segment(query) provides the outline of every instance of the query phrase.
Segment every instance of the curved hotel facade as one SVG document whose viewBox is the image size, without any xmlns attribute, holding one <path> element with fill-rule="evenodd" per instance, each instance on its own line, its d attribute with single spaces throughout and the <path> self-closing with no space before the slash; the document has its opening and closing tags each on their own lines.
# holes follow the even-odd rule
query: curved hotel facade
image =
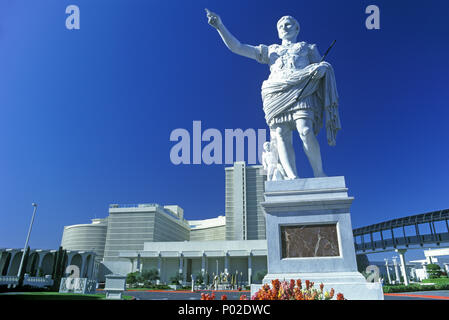
<svg viewBox="0 0 449 320">
<path fill-rule="evenodd" d="M 103 280 L 104 275 L 111 273 L 127 274 L 131 272 L 158 269 L 161 282 L 169 283 L 171 277 L 180 274 L 185 282 L 190 282 L 191 275 L 219 273 L 241 273 L 247 284 L 258 280 L 258 273 L 264 274 L 267 269 L 267 247 L 265 235 L 265 218 L 260 204 L 263 200 L 264 182 L 266 177 L 261 166 L 245 166 L 245 162 L 236 162 L 233 167 L 225 168 L 226 182 L 226 215 L 203 220 L 186 220 L 182 208 L 176 205 L 141 204 L 131 205 L 112 204 L 109 208 L 109 216 L 104 219 L 93 219 L 91 224 L 84 224 L 65 227 L 62 242 L 64 248 L 70 250 L 93 250 L 101 260 L 102 267 L 99 274 L 99 281 Z"/>
<path fill-rule="evenodd" d="M 87 251 L 92 251 L 96 253 L 96 257 L 99 261 L 103 258 L 107 231 L 107 218 L 103 219 L 92 219 L 92 224 L 82 224 L 67 226 L 64 229 L 61 245 L 64 248 L 70 248 L 70 250 Z"/>
</svg>

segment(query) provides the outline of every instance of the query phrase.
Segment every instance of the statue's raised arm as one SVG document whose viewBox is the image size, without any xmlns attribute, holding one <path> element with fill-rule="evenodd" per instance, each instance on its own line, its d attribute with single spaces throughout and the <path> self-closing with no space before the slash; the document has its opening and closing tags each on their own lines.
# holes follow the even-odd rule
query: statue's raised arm
<svg viewBox="0 0 449 320">
<path fill-rule="evenodd" d="M 205 10 L 208 18 L 208 23 L 217 30 L 226 46 L 234 53 L 253 59 L 258 61 L 259 51 L 257 47 L 246 44 L 243 44 L 230 33 L 227 29 L 222 22 L 221 18 L 215 13 L 210 11 L 206 8 Z"/>
</svg>

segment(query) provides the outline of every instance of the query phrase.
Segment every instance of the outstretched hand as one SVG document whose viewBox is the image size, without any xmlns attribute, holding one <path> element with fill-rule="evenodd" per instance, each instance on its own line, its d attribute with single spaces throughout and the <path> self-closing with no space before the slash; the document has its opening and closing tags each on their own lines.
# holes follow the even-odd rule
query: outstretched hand
<svg viewBox="0 0 449 320">
<path fill-rule="evenodd" d="M 210 11 L 206 8 L 205 10 L 207 15 L 208 21 L 209 24 L 215 28 L 218 29 L 221 24 L 222 24 L 221 19 L 216 13 Z"/>
</svg>

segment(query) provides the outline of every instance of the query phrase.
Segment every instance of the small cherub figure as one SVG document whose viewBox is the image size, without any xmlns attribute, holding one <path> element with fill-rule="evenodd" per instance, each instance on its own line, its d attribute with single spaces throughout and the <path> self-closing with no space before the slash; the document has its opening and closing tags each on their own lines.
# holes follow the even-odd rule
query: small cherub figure
<svg viewBox="0 0 449 320">
<path fill-rule="evenodd" d="M 287 176 L 284 169 L 279 161 L 279 156 L 277 150 L 276 140 L 272 140 L 271 142 L 265 142 L 263 146 L 264 150 L 262 157 L 262 163 L 264 168 L 267 173 L 267 181 L 285 180 Z"/>
</svg>

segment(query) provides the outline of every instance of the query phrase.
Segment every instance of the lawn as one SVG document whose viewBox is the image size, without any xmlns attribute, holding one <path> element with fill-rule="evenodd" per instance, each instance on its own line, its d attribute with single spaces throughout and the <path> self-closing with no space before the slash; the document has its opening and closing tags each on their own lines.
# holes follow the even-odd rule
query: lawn
<svg viewBox="0 0 449 320">
<path fill-rule="evenodd" d="M 69 293 L 47 292 L 25 292 L 21 293 L 6 295 L 9 297 L 15 297 L 26 300 L 105 300 L 105 294 L 77 294 Z M 123 300 L 130 300 L 134 298 L 131 296 L 123 296 Z"/>
<path fill-rule="evenodd" d="M 445 285 L 448 284 L 449 286 L 449 278 L 447 277 L 440 277 L 442 278 L 429 279 L 425 279 L 421 281 L 424 283 L 432 283 L 441 285 Z"/>
<path fill-rule="evenodd" d="M 421 283 L 413 283 L 407 286 L 403 285 L 383 285 L 383 292 L 386 293 L 407 292 L 420 291 L 445 290 L 449 290 L 449 281 L 446 279 L 441 278 L 437 279 L 429 279 L 429 281 L 424 281 Z"/>
</svg>

